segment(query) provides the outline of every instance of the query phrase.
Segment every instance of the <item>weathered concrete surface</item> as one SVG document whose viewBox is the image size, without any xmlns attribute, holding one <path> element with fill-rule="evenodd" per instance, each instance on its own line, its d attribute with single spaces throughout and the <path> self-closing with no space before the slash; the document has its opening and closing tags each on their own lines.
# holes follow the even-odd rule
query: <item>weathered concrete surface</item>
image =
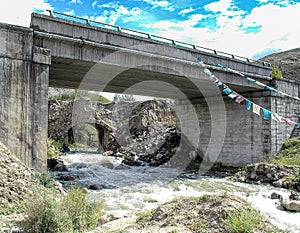
<svg viewBox="0 0 300 233">
<path fill-rule="evenodd" d="M 269 83 L 271 68 L 261 63 L 252 63 L 193 49 L 186 48 L 156 41 L 146 38 L 139 37 L 125 33 L 87 25 L 53 17 L 33 13 L 31 26 L 34 30 L 35 40 L 35 45 L 51 50 L 52 62 L 50 69 L 50 87 L 82 88 L 112 92 L 122 92 L 137 83 L 153 80 L 169 83 L 179 88 L 188 98 L 198 98 L 201 94 L 193 82 L 204 88 L 208 88 L 212 85 L 204 73 L 202 68 L 196 64 L 196 58 L 200 57 L 206 64 L 210 65 L 216 75 L 222 77 L 223 82 L 230 84 L 232 88 L 240 92 L 256 91 L 258 87 L 230 72 L 226 72 L 217 66 L 219 63 L 246 73 L 251 77 L 260 78 L 262 82 Z M 167 93 L 160 91 L 147 93 L 148 95 L 159 96 Z M 134 89 L 135 94 L 144 94 L 147 88 Z"/>
<path fill-rule="evenodd" d="M 50 57 L 49 51 L 41 48 L 33 48 L 33 32 L 31 29 L 4 24 L 0 24 L 0 39 L 1 37 L 0 51 L 0 140 L 6 145 L 28 165 L 33 167 L 41 171 L 45 171 L 46 167 L 47 145 L 47 96 L 48 84 Z"/>
</svg>

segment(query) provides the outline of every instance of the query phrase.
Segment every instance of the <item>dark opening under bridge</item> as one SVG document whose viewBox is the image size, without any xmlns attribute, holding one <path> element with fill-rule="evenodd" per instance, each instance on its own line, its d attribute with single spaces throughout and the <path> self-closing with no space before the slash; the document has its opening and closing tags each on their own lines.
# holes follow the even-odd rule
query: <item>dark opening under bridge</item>
<svg viewBox="0 0 300 233">
<path fill-rule="evenodd" d="M 256 61 L 176 41 L 131 30 L 77 18 L 68 21 L 65 15 L 58 17 L 33 13 L 30 28 L 0 24 L 0 37 L 2 42 L 0 46 L 0 140 L 28 164 L 41 171 L 46 170 L 47 146 L 48 93 L 48 87 L 76 88 L 117 93 L 122 93 L 127 90 L 133 94 L 137 94 L 178 99 L 178 117 L 184 133 L 189 134 L 190 140 L 209 156 L 216 157 L 216 160 L 227 164 L 238 165 L 259 161 L 264 154 L 273 155 L 277 153 L 285 140 L 289 138 L 295 126 L 263 119 L 252 113 L 221 94 L 204 73 L 204 69 L 196 63 L 196 58 L 200 57 L 214 74 L 230 87 L 265 108 L 297 121 L 299 114 L 299 106 L 296 100 L 269 92 L 242 78 L 235 73 L 218 67 L 219 63 L 238 71 L 265 84 L 273 86 L 294 96 L 299 96 L 299 83 L 283 80 L 272 80 L 270 64 Z M 197 119 L 190 120 L 194 115 Z"/>
</svg>

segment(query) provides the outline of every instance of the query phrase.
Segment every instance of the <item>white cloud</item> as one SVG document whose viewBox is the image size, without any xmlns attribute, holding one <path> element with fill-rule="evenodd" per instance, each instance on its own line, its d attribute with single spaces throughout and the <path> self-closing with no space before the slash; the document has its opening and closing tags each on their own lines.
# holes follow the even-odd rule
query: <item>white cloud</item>
<svg viewBox="0 0 300 233">
<path fill-rule="evenodd" d="M 98 1 L 94 1 L 92 4 L 92 8 L 94 8 L 96 6 L 97 2 Z"/>
<path fill-rule="evenodd" d="M 101 4 L 103 5 L 98 5 L 98 8 L 103 9 L 104 9 L 102 14 L 97 16 L 86 17 L 92 20 L 103 22 L 110 24 L 115 25 L 117 20 L 120 19 L 125 23 L 131 21 L 136 21 L 138 16 L 142 15 L 142 11 L 140 8 L 136 7 L 131 8 L 123 6 L 124 5 L 118 5 L 118 3 L 114 3 L 110 2 L 111 3 Z"/>
<path fill-rule="evenodd" d="M 159 7 L 166 10 L 171 12 L 175 10 L 175 8 L 169 1 L 163 0 L 143 0 L 143 1 L 148 3 L 152 5 L 153 8 L 155 8 Z"/>
<path fill-rule="evenodd" d="M 192 12 L 195 10 L 191 7 L 189 8 L 181 10 L 178 14 L 180 15 L 185 14 L 187 14 Z"/>
<path fill-rule="evenodd" d="M 75 11 L 73 9 L 71 10 L 65 11 L 64 14 L 70 15 L 74 16 L 75 15 Z"/>
<path fill-rule="evenodd" d="M 30 25 L 30 21 L 31 13 L 35 10 L 45 11 L 47 9 L 52 9 L 49 3 L 44 2 L 46 1 L 40 0 L 8 0 L 10 1 L 5 1 L 5 3 L 1 4 L 0 11 L 0 22 L 19 25 L 28 27 Z"/>
<path fill-rule="evenodd" d="M 158 30 L 161 36 L 202 46 L 230 53 L 247 57 L 251 57 L 267 49 L 271 51 L 288 50 L 296 47 L 300 47 L 300 27 L 297 27 L 297 22 L 300 22 L 300 3 L 289 5 L 285 7 L 280 6 L 273 3 L 266 4 L 255 7 L 252 11 L 247 14 L 243 11 L 239 10 L 230 0 L 220 0 L 220 1 L 206 5 L 206 9 L 214 12 L 216 14 L 210 16 L 198 14 L 194 14 L 186 20 L 175 23 L 171 21 L 159 21 L 155 23 L 145 25 L 151 28 Z M 216 25 L 218 26 L 214 31 L 204 27 L 202 28 L 194 28 L 198 21 L 209 17 L 216 17 Z M 259 31 L 255 33 L 250 33 L 245 30 L 246 27 L 254 27 L 259 27 Z"/>
<path fill-rule="evenodd" d="M 75 4 L 82 4 L 84 3 L 80 0 L 72 0 L 68 3 Z"/>
</svg>

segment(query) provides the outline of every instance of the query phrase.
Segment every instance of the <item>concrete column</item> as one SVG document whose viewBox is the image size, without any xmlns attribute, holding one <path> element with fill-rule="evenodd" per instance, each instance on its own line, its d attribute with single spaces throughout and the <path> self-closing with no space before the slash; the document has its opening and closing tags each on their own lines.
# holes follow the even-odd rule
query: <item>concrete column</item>
<svg viewBox="0 0 300 233">
<path fill-rule="evenodd" d="M 0 38 L 1 42 L 0 47 L 0 141 L 4 144 L 25 163 L 37 170 L 42 171 L 46 171 L 47 146 L 47 117 L 48 113 L 47 102 L 48 83 L 49 75 L 50 55 L 49 51 L 33 47 L 33 33 L 31 29 L 22 27 L 4 24 L 0 24 Z"/>
<path fill-rule="evenodd" d="M 259 162 L 264 156 L 269 154 L 271 149 L 270 142 L 271 134 L 270 127 L 270 120 L 263 120 L 263 116 L 259 116 L 250 111 L 246 110 L 245 103 L 239 104 L 232 100 L 225 95 L 223 99 L 212 97 L 205 99 L 201 98 L 192 101 L 192 105 L 186 105 L 186 114 L 180 120 L 187 125 L 190 120 L 191 107 L 196 111 L 200 130 L 193 138 L 200 137 L 198 148 L 202 153 L 207 155 L 210 161 L 219 162 L 225 165 L 241 166 L 250 163 Z M 252 101 L 265 108 L 270 108 L 270 100 L 267 93 L 263 92 L 258 92 L 245 95 L 244 96 Z M 194 127 L 190 125 L 191 131 Z"/>
<path fill-rule="evenodd" d="M 270 97 L 271 103 L 271 110 L 279 115 L 290 119 L 296 122 L 300 122 L 300 108 L 299 101 L 295 100 L 292 98 L 288 97 L 272 92 L 272 96 Z M 286 124 L 285 122 L 281 122 L 271 121 L 271 154 L 276 155 L 280 150 L 285 141 L 290 138 L 294 130 L 298 130 L 299 128 L 298 126 Z M 290 95 L 298 97 L 300 96 L 300 83 L 296 81 L 290 80 L 282 80 L 274 80 L 273 83 L 277 88 L 279 90 Z"/>
<path fill-rule="evenodd" d="M 50 51 L 39 47 L 33 46 L 33 60 L 31 68 L 32 69 L 30 87 L 31 104 L 32 108 L 30 109 L 32 118 L 32 126 L 31 130 L 32 138 L 32 167 L 40 171 L 46 171 L 47 165 L 47 149 L 48 127 L 48 94 L 49 72 L 49 68 L 51 61 Z"/>
</svg>

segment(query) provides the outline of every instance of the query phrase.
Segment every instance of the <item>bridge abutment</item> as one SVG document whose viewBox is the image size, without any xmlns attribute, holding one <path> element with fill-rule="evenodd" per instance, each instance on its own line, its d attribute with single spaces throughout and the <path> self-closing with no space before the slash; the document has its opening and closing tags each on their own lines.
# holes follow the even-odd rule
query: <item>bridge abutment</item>
<svg viewBox="0 0 300 233">
<path fill-rule="evenodd" d="M 26 28 L 4 24 L 0 24 L 0 37 L 2 42 L 0 46 L 0 138 L 1 142 L 8 146 L 18 157 L 28 165 L 39 171 L 46 171 L 47 147 L 47 127 L 48 111 L 47 111 L 50 56 L 50 51 L 39 48 L 33 47 L 33 30 Z"/>
</svg>

